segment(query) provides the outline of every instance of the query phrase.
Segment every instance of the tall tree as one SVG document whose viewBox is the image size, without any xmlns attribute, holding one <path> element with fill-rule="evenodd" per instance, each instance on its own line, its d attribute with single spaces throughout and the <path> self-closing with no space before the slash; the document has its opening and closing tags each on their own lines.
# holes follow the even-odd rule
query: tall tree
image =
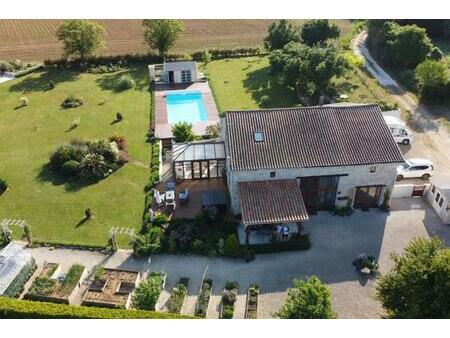
<svg viewBox="0 0 450 338">
<path fill-rule="evenodd" d="M 335 318 L 335 314 L 332 309 L 331 298 L 331 293 L 327 286 L 322 283 L 317 277 L 313 276 L 308 279 L 295 279 L 293 288 L 288 289 L 288 294 L 285 303 L 282 307 L 276 314 L 279 318 L 288 319 L 330 319 Z"/>
<path fill-rule="evenodd" d="M 163 57 L 167 54 L 168 50 L 174 45 L 180 33 L 183 32 L 184 28 L 183 22 L 180 20 L 175 20 L 163 19 L 153 20 L 147 19 L 142 21 L 145 28 L 144 36 L 145 40 L 150 48 L 158 50 L 160 56 Z"/>
<path fill-rule="evenodd" d="M 326 19 L 319 19 L 317 20 L 310 20 L 306 21 L 301 30 L 301 38 L 304 43 L 311 46 L 325 41 L 331 39 L 338 38 L 340 34 L 340 30 L 336 24 L 330 22 Z"/>
<path fill-rule="evenodd" d="M 392 271 L 381 277 L 377 287 L 377 295 L 390 317 L 396 318 L 429 319 L 450 318 L 450 249 L 445 247 L 441 240 L 436 238 L 430 239 L 418 238 L 409 243 L 405 249 L 403 255 L 391 254 L 394 265 Z"/>
<path fill-rule="evenodd" d="M 338 50 L 333 44 L 329 44 L 322 46 L 308 46 L 300 43 L 290 42 L 281 50 L 275 50 L 270 54 L 269 59 L 272 67 L 274 71 L 281 70 L 284 76 L 284 80 L 287 85 L 297 88 L 301 94 L 309 98 L 313 104 L 317 104 L 321 95 L 325 93 L 331 86 L 331 79 L 335 76 L 339 77 L 344 73 L 346 62 L 344 58 Z"/>
<path fill-rule="evenodd" d="M 73 19 L 75 20 L 64 20 L 63 24 L 57 29 L 57 37 L 63 44 L 63 57 L 78 56 L 82 58 L 94 55 L 100 49 L 104 46 L 104 38 L 105 30 L 103 25 L 89 20 Z"/>
<path fill-rule="evenodd" d="M 392 22 L 388 24 L 388 31 L 387 50 L 389 54 L 389 61 L 394 66 L 400 66 L 411 69 L 415 68 L 420 62 L 424 61 L 431 50 L 433 46 L 430 39 L 426 34 L 426 30 L 415 25 L 411 25 L 401 26 Z"/>
<path fill-rule="evenodd" d="M 270 51 L 283 48 L 286 44 L 292 41 L 297 42 L 300 40 L 300 33 L 299 28 L 295 26 L 287 20 L 283 19 L 276 22 L 274 22 L 270 25 L 268 30 L 269 32 L 268 36 L 264 40 L 265 48 Z"/>
</svg>

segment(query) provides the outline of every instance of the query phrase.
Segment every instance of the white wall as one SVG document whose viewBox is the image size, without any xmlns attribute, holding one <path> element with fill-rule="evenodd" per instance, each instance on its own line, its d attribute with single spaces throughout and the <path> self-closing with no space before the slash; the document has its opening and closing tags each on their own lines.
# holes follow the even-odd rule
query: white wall
<svg viewBox="0 0 450 338">
<path fill-rule="evenodd" d="M 338 200 L 338 198 L 346 197 L 351 198 L 354 202 L 355 186 L 383 185 L 388 189 L 392 189 L 395 182 L 397 164 L 377 164 L 375 173 L 370 172 L 371 165 L 331 167 L 304 168 L 249 171 L 231 171 L 230 166 L 229 159 L 227 159 L 227 172 L 228 188 L 231 196 L 232 208 L 234 214 L 240 214 L 238 186 L 238 182 L 278 179 L 295 179 L 299 177 L 314 176 L 339 175 L 349 175 L 340 177 L 336 197 L 336 206 L 345 206 L 348 200 Z M 270 171 L 275 171 L 276 177 L 270 178 Z M 381 194 L 379 203 L 383 201 L 384 188 Z"/>
<path fill-rule="evenodd" d="M 413 188 L 414 190 L 414 185 L 395 185 L 392 191 L 391 198 L 408 198 L 412 196 Z"/>
<path fill-rule="evenodd" d="M 425 197 L 428 202 L 433 208 L 439 216 L 443 222 L 445 224 L 446 224 L 450 225 L 450 204 L 449 206 L 450 201 L 447 200 L 445 196 L 443 196 L 438 187 L 435 187 L 435 190 L 433 194 L 433 185 L 430 185 L 425 194 Z M 436 196 L 439 192 L 440 196 L 438 200 L 436 202 Z M 439 206 L 439 202 L 442 198 L 443 200 L 442 206 Z"/>
</svg>

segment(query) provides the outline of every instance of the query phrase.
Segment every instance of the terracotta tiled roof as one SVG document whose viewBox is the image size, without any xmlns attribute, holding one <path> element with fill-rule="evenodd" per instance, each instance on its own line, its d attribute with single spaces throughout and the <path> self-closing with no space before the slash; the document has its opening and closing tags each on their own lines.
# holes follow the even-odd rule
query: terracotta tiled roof
<svg viewBox="0 0 450 338">
<path fill-rule="evenodd" d="M 232 170 L 246 170 L 353 165 L 384 163 L 397 163 L 405 161 L 384 120 L 380 108 L 376 105 L 356 105 L 339 107 L 312 107 L 226 112 L 227 133 Z M 254 133 L 258 131 L 263 132 L 264 136 L 264 142 L 255 142 Z"/>
<path fill-rule="evenodd" d="M 242 221 L 244 225 L 271 224 L 305 221 L 309 219 L 299 186 L 295 179 L 288 180 L 278 180 L 239 182 L 239 193 L 241 209 Z"/>
</svg>

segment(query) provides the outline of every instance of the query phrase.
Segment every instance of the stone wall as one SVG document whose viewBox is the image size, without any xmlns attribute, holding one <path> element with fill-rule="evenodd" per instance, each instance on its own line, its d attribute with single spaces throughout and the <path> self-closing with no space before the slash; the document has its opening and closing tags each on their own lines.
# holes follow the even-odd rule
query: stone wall
<svg viewBox="0 0 450 338">
<path fill-rule="evenodd" d="M 232 210 L 235 215 L 240 214 L 238 186 L 238 182 L 263 180 L 290 179 L 295 179 L 301 177 L 313 176 L 342 175 L 339 180 L 336 197 L 336 206 L 346 206 L 348 197 L 354 202 L 355 187 L 360 186 L 381 185 L 386 186 L 381 193 L 379 204 L 383 202 L 383 195 L 386 188 L 392 190 L 395 182 L 397 163 L 385 164 L 350 166 L 305 168 L 264 170 L 250 171 L 231 171 L 229 158 L 227 160 L 227 172 L 228 188 L 230 193 Z M 270 172 L 275 171 L 275 178 L 270 178 Z M 375 172 L 371 172 L 372 167 L 375 167 Z"/>
</svg>

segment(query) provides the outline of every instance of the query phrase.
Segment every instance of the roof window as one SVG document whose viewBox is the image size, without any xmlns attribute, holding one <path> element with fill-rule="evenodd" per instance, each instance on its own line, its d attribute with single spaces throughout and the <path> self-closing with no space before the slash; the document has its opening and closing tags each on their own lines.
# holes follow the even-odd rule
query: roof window
<svg viewBox="0 0 450 338">
<path fill-rule="evenodd" d="M 257 142 L 263 142 L 264 140 L 264 133 L 261 131 L 258 131 L 254 132 L 254 141 Z"/>
</svg>

